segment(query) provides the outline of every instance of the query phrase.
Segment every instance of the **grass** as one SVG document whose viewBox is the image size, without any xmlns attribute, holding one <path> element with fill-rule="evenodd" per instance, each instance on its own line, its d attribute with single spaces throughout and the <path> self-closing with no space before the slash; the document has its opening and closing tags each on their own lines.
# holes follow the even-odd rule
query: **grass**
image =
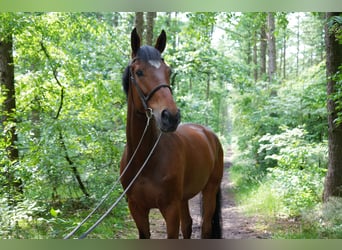
<svg viewBox="0 0 342 250">
<path fill-rule="evenodd" d="M 292 215 L 280 211 L 285 211 L 283 201 L 270 192 L 266 185 L 260 185 L 254 187 L 257 189 L 248 194 L 238 194 L 239 197 L 237 201 L 244 210 L 245 214 L 248 216 L 259 218 L 260 227 L 265 231 L 270 232 L 273 239 L 342 239 L 342 198 L 334 198 L 326 204 L 319 202 L 313 207 L 302 210 L 300 214 Z"/>
</svg>

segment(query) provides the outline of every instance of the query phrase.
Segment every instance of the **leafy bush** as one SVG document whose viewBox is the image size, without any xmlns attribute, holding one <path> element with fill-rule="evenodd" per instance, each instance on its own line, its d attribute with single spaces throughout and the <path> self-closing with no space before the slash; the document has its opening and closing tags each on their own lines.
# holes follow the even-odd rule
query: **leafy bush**
<svg viewBox="0 0 342 250">
<path fill-rule="evenodd" d="M 322 182 L 323 176 L 322 172 L 312 169 L 301 170 L 297 169 L 286 170 L 278 168 L 270 169 L 269 175 L 268 173 L 266 183 L 270 187 L 270 191 L 276 198 L 280 204 L 279 204 L 277 213 L 280 216 L 290 217 L 295 216 L 299 216 L 301 212 L 316 205 L 321 199 L 321 194 L 323 190 L 323 186 Z"/>
<path fill-rule="evenodd" d="M 281 213 L 290 216 L 296 216 L 300 214 L 303 209 L 309 208 L 320 202 L 323 189 L 323 180 L 326 171 L 324 167 L 327 160 L 327 143 L 313 144 L 308 143 L 305 139 L 307 132 L 301 127 L 290 129 L 283 127 L 283 133 L 275 135 L 271 135 L 267 134 L 260 139 L 261 144 L 259 150 L 274 151 L 274 147 L 278 153 L 265 156 L 269 158 L 276 160 L 277 164 L 274 168 L 268 168 L 268 173 L 265 181 L 272 187 L 271 190 L 282 204 Z"/>
<path fill-rule="evenodd" d="M 269 216 L 278 217 L 295 217 L 301 215 L 302 212 L 313 207 L 321 201 L 321 194 L 323 190 L 323 180 L 326 170 L 325 168 L 327 159 L 327 147 L 326 142 L 318 144 L 314 143 L 310 144 L 305 139 L 307 133 L 304 128 L 300 127 L 292 129 L 282 127 L 283 132 L 279 134 L 273 135 L 268 134 L 262 137 L 259 141 L 260 145 L 259 149 L 259 153 L 263 152 L 266 158 L 274 160 L 275 164 L 273 167 L 269 167 L 264 175 L 255 171 L 259 168 L 250 163 L 233 169 L 234 174 L 232 176 L 236 181 L 237 173 L 243 173 L 238 182 L 236 183 L 239 189 L 249 190 L 248 194 L 244 196 L 242 203 L 246 205 L 247 211 L 256 212 Z M 249 188 L 244 187 L 246 184 Z"/>
<path fill-rule="evenodd" d="M 260 145 L 258 152 L 266 151 L 265 159 L 271 159 L 276 160 L 277 167 L 284 169 L 299 169 L 301 170 L 305 168 L 315 167 L 319 169 L 326 166 L 327 158 L 327 146 L 326 142 L 320 143 L 310 143 L 306 140 L 307 132 L 302 126 L 296 128 L 290 129 L 285 126 L 281 127 L 282 133 L 274 135 L 267 134 L 262 137 L 259 141 Z M 268 154 L 269 151 L 272 154 Z"/>
<path fill-rule="evenodd" d="M 19 238 L 25 238 L 30 237 L 37 232 L 37 225 L 44 223 L 46 227 L 50 222 L 40 216 L 44 214 L 45 208 L 38 205 L 34 202 L 28 200 L 24 200 L 15 206 L 9 204 L 8 200 L 5 198 L 0 198 L 0 237 L 4 239 Z"/>
<path fill-rule="evenodd" d="M 284 218 L 300 216 L 302 212 L 314 207 L 321 199 L 321 193 L 323 189 L 323 174 L 312 171 L 308 171 L 295 169 L 286 171 L 279 168 L 271 169 L 262 182 L 260 181 L 259 185 L 252 187 L 250 186 L 248 194 L 243 196 L 240 200 L 248 213 L 256 213 L 267 217 L 271 216 L 273 218 Z"/>
</svg>

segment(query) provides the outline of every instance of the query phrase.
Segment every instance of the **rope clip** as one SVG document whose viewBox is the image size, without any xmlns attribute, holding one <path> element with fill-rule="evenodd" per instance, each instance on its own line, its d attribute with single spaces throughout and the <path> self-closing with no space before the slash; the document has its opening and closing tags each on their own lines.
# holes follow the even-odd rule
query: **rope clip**
<svg viewBox="0 0 342 250">
<path fill-rule="evenodd" d="M 153 110 L 151 108 L 147 108 L 145 112 L 146 113 L 146 117 L 148 118 L 149 121 L 152 117 L 153 115 Z"/>
</svg>

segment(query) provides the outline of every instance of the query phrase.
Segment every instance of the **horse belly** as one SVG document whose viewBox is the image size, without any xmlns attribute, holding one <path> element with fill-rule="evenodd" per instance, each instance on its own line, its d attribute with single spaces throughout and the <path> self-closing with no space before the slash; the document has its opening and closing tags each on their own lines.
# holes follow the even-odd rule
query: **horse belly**
<svg viewBox="0 0 342 250">
<path fill-rule="evenodd" d="M 195 165 L 190 168 L 194 170 L 192 171 L 187 170 L 192 173 L 186 173 L 184 177 L 184 181 L 183 186 L 184 186 L 183 195 L 183 199 L 189 199 L 193 197 L 199 193 L 204 188 L 208 181 L 211 171 L 210 172 L 211 169 L 206 166 L 207 165 Z"/>
</svg>

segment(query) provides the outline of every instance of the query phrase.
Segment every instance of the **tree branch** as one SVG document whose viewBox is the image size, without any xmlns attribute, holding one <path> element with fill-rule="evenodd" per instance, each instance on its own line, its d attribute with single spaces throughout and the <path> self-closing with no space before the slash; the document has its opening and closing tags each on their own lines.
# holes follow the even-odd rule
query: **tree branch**
<svg viewBox="0 0 342 250">
<path fill-rule="evenodd" d="M 56 65 L 53 64 L 52 61 L 51 57 L 48 51 L 43 42 L 44 41 L 40 41 L 40 44 L 41 48 L 45 55 L 52 70 L 54 78 L 56 81 L 61 90 L 60 91 L 60 103 L 55 117 L 54 118 L 56 121 L 59 117 L 63 106 L 64 96 L 64 87 L 61 83 L 58 78 L 58 73 Z M 65 142 L 61 129 L 59 129 L 59 137 L 61 145 L 64 151 L 65 157 L 65 159 L 68 163 L 69 164 L 76 179 L 82 192 L 83 192 L 86 197 L 89 197 L 89 193 L 87 191 L 85 186 L 82 181 L 81 177 L 76 166 L 75 166 L 68 153 L 67 146 L 66 148 Z"/>
<path fill-rule="evenodd" d="M 89 197 L 89 193 L 87 191 L 85 186 L 82 181 L 80 174 L 78 171 L 78 170 L 74 164 L 74 163 L 71 159 L 68 153 L 67 148 L 65 144 L 65 141 L 62 133 L 60 129 L 59 131 L 59 137 L 61 144 L 62 147 L 65 153 L 65 158 L 66 160 L 69 164 L 78 183 L 81 190 L 86 197 Z"/>
<path fill-rule="evenodd" d="M 58 119 L 60 115 L 63 106 L 64 96 L 64 87 L 59 80 L 58 77 L 57 67 L 51 63 L 51 57 L 44 44 L 43 41 L 40 41 L 40 45 L 42 50 L 47 58 L 50 66 L 52 70 L 54 78 L 56 81 L 58 85 L 61 89 L 60 94 L 60 103 L 56 114 L 55 119 Z"/>
</svg>

